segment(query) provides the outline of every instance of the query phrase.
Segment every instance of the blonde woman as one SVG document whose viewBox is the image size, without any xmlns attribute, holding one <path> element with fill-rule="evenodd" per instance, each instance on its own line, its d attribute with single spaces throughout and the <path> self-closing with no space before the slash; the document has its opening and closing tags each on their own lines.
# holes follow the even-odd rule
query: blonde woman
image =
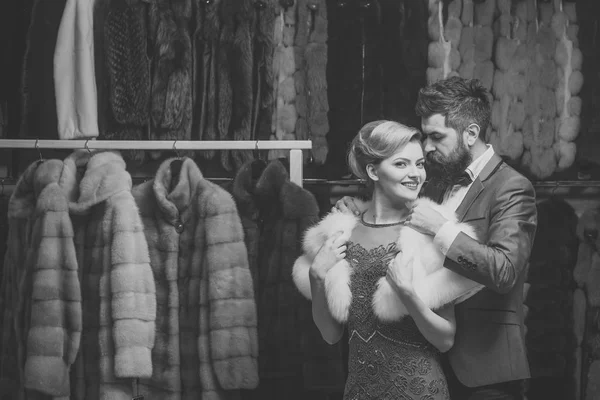
<svg viewBox="0 0 600 400">
<path fill-rule="evenodd" d="M 300 291 L 312 301 L 313 319 L 327 343 L 337 343 L 347 328 L 349 333 L 349 374 L 343 399 L 449 399 L 447 384 L 441 367 L 440 354 L 453 347 L 456 323 L 452 304 L 479 290 L 481 286 L 442 267 L 444 258 L 428 237 L 405 225 L 414 204 L 426 200 L 417 198 L 426 177 L 420 131 L 392 121 L 375 121 L 365 125 L 352 142 L 348 157 L 349 166 L 356 175 L 367 180 L 373 197 L 359 216 L 334 211 L 305 234 L 304 253 L 294 265 L 294 280 Z M 447 218 L 455 221 L 454 215 L 443 207 L 432 203 Z M 467 225 L 456 223 L 456 227 L 470 235 L 474 235 Z"/>
</svg>

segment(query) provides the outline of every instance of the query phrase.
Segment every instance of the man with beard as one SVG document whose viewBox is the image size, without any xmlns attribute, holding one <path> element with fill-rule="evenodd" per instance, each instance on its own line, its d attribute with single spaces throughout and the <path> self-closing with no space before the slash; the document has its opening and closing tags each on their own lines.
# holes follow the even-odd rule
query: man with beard
<svg viewBox="0 0 600 400">
<path fill-rule="evenodd" d="M 530 377 L 524 339 L 523 288 L 527 273 L 527 265 L 537 225 L 537 214 L 534 189 L 530 181 L 506 164 L 485 141 L 484 136 L 490 121 L 491 109 L 487 91 L 478 81 L 454 77 L 430 85 L 420 90 L 415 111 L 421 117 L 428 182 L 422 195 L 447 204 L 455 209 L 459 221 L 471 224 L 478 232 L 479 242 L 456 230 L 445 218 L 425 204 L 415 205 L 405 225 L 431 236 L 445 257 L 444 267 L 486 286 L 483 290 L 455 307 L 457 326 L 454 345 L 447 353 L 447 376 L 452 398 L 464 400 L 489 399 L 523 399 L 523 381 Z M 346 197 L 337 202 L 336 207 L 343 211 L 357 212 L 358 208 L 352 198 Z"/>
</svg>

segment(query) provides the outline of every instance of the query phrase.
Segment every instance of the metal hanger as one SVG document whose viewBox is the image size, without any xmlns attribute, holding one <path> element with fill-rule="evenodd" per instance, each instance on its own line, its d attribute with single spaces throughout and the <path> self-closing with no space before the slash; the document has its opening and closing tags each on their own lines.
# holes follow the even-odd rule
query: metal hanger
<svg viewBox="0 0 600 400">
<path fill-rule="evenodd" d="M 34 146 L 34 147 L 38 152 L 39 158 L 37 162 L 38 164 L 44 161 L 41 150 L 39 146 L 39 139 L 36 139 Z"/>
<path fill-rule="evenodd" d="M 91 150 L 88 145 L 88 143 L 90 139 L 86 140 L 86 141 L 84 145 L 84 148 L 89 152 L 87 153 L 91 155 L 92 154 Z"/>
</svg>

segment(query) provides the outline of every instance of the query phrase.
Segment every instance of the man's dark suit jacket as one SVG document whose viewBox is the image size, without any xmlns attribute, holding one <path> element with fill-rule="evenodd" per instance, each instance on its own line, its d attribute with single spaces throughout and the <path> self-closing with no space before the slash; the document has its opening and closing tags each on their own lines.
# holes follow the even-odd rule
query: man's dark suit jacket
<svg viewBox="0 0 600 400">
<path fill-rule="evenodd" d="M 481 243 L 460 232 L 446 254 L 445 267 L 487 286 L 471 298 L 459 304 L 455 308 L 457 327 L 454 345 L 448 353 L 450 363 L 457 377 L 465 386 L 476 387 L 530 377 L 524 338 L 523 288 L 527 273 L 527 267 L 537 225 L 537 213 L 534 190 L 530 181 L 503 162 L 499 156 L 494 155 L 474 182 L 456 211 L 459 221 L 471 224 L 477 230 Z M 443 194 L 425 188 L 424 195 L 439 200 Z"/>
</svg>

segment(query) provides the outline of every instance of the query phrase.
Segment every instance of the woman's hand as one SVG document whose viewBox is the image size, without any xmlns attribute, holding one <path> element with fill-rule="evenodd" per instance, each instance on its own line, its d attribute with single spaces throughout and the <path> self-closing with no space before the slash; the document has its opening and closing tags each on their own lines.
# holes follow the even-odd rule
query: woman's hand
<svg viewBox="0 0 600 400">
<path fill-rule="evenodd" d="M 407 264 L 406 260 L 402 260 L 402 253 L 398 253 L 394 260 L 389 263 L 386 274 L 386 279 L 398 295 L 403 299 L 410 296 L 414 296 L 415 294 L 414 288 L 412 283 L 413 279 L 412 263 L 409 265 L 405 265 Z"/>
<path fill-rule="evenodd" d="M 324 279 L 328 271 L 338 262 L 345 258 L 346 252 L 345 240 L 340 231 L 325 241 L 325 242 L 318 252 L 310 268 L 310 273 L 317 278 Z"/>
</svg>

